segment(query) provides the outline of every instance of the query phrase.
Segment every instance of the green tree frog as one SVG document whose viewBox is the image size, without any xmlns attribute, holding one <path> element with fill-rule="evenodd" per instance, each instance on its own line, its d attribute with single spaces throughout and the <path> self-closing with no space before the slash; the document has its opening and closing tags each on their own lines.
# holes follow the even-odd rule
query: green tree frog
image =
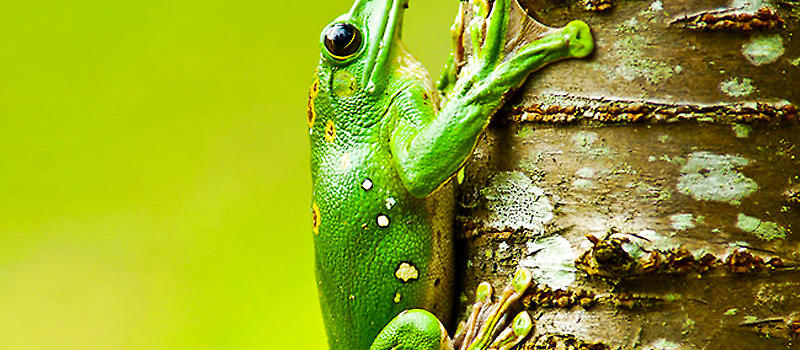
<svg viewBox="0 0 800 350">
<path fill-rule="evenodd" d="M 330 349 L 446 349 L 454 347 L 445 330 L 453 299 L 454 259 L 452 233 L 454 194 L 450 179 L 458 172 L 470 155 L 478 139 L 511 90 L 520 86 L 531 72 L 555 60 L 589 55 L 594 45 L 588 25 L 577 20 L 515 50 L 509 57 L 503 55 L 509 23 L 510 0 L 470 0 L 477 10 L 469 28 L 477 56 L 466 65 L 456 81 L 452 63 L 439 93 L 423 66 L 409 54 L 400 39 L 402 19 L 408 0 L 356 0 L 349 12 L 337 18 L 323 30 L 320 41 L 321 57 L 309 95 L 308 122 L 311 142 L 312 198 L 311 212 L 319 296 Z M 477 309 L 484 305 L 484 312 L 462 328 L 459 345 L 469 349 L 507 348 L 530 331 L 530 320 L 526 313 L 517 314 L 509 331 L 495 330 L 513 300 L 530 284 L 530 275 L 521 270 L 496 304 L 490 302 L 491 287 L 479 286 Z"/>
</svg>

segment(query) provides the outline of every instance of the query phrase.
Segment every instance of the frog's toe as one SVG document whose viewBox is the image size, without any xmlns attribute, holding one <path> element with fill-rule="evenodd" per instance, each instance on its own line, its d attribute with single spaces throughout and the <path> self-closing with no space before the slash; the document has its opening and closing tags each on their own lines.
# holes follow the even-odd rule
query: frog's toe
<svg viewBox="0 0 800 350">
<path fill-rule="evenodd" d="M 562 30 L 564 37 L 568 43 L 569 49 L 569 57 L 581 58 L 590 54 L 594 48 L 594 41 L 589 26 L 583 21 L 576 20 L 567 24 Z"/>
<path fill-rule="evenodd" d="M 515 336 L 519 338 L 523 338 L 529 334 L 533 328 L 533 322 L 528 312 L 524 311 L 518 314 L 512 322 L 511 328 L 513 331 Z"/>
<path fill-rule="evenodd" d="M 520 269 L 514 276 L 509 284 L 503 291 L 496 302 L 491 301 L 491 286 L 487 283 L 480 284 L 477 290 L 477 301 L 474 305 L 472 313 L 467 321 L 463 326 L 459 327 L 459 331 L 455 338 L 456 345 L 462 348 L 475 349 L 509 349 L 523 340 L 533 330 L 533 323 L 528 313 L 523 311 L 522 298 L 532 282 L 530 270 Z"/>
<path fill-rule="evenodd" d="M 399 314 L 391 321 L 383 329 L 378 335 L 369 350 L 441 350 L 452 349 L 452 342 L 437 317 L 425 310 L 421 309 L 407 310 Z"/>
<path fill-rule="evenodd" d="M 508 27 L 508 18 L 509 14 L 510 0 L 495 0 L 492 6 L 482 50 L 481 51 L 484 61 L 484 65 L 493 68 L 501 58 L 501 52 L 505 42 L 505 38 Z"/>
<path fill-rule="evenodd" d="M 510 349 L 519 343 L 528 336 L 533 328 L 533 322 L 528 312 L 522 311 L 516 315 L 511 324 L 497 336 L 489 347 L 489 349 L 507 350 Z"/>
</svg>

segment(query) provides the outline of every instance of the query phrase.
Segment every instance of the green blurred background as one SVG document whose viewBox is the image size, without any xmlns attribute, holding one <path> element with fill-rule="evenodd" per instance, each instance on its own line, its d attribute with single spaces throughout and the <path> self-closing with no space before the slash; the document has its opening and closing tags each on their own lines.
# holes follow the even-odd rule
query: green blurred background
<svg viewBox="0 0 800 350">
<path fill-rule="evenodd" d="M 317 40 L 324 25 L 350 7 L 350 1 L 144 1 L 22 1 L 4 3 L 0 16 L 3 38 L 0 42 L 0 218 L 0 349 L 274 349 L 278 347 L 324 349 L 325 342 L 314 283 L 309 209 L 310 187 L 306 110 L 307 91 L 319 56 Z M 413 1 L 405 23 L 405 42 L 436 76 L 449 48 L 447 31 L 457 7 L 457 0 Z"/>
</svg>

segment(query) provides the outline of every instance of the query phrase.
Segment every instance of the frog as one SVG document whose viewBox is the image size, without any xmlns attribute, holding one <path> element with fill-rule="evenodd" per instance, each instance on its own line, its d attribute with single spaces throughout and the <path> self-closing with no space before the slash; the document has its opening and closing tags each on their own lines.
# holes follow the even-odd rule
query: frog
<svg viewBox="0 0 800 350">
<path fill-rule="evenodd" d="M 518 307 L 522 295 L 532 283 L 529 270 L 518 270 L 496 300 L 491 285 L 483 283 L 478 286 L 472 314 L 452 339 L 447 331 L 454 302 L 455 253 L 453 237 L 457 178 L 493 116 L 534 71 L 554 61 L 589 56 L 595 44 L 588 24 L 575 20 L 505 54 L 512 0 L 468 0 L 459 4 L 475 8 L 473 19 L 458 15 L 451 33 L 454 43 L 465 36 L 473 41 L 474 59 L 464 64 L 458 54 L 451 54 L 438 85 L 434 84 L 427 70 L 411 55 L 401 40 L 403 18 L 409 0 L 356 0 L 350 10 L 323 28 L 319 42 L 320 58 L 309 94 L 307 119 L 311 150 L 311 177 L 312 181 L 311 230 L 313 235 L 317 288 L 330 350 L 393 349 L 508 349 L 525 337 L 533 326 L 529 315 Z"/>
</svg>

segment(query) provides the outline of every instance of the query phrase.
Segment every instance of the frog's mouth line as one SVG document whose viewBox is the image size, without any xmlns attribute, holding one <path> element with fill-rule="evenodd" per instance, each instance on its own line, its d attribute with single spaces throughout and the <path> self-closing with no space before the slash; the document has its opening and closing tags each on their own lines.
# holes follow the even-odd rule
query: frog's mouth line
<svg viewBox="0 0 800 350">
<path fill-rule="evenodd" d="M 377 72 L 383 72 L 386 68 L 395 35 L 399 36 L 404 7 L 405 8 L 409 0 L 361 0 L 354 4 L 350 12 L 351 18 L 364 17 L 364 26 L 368 31 L 366 66 L 362 78 L 361 85 L 366 87 L 370 91 L 374 91 L 385 83 L 385 78 Z"/>
</svg>

